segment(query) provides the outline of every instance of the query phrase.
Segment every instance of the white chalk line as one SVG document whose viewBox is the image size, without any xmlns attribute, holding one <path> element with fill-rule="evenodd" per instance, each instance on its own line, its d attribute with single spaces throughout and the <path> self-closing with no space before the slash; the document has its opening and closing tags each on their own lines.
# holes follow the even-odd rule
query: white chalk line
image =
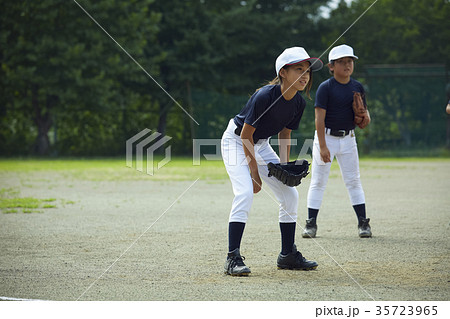
<svg viewBox="0 0 450 319">
<path fill-rule="evenodd" d="M 0 296 L 0 301 L 51 301 L 49 300 L 33 299 L 20 298 L 10 297 Z"/>
</svg>

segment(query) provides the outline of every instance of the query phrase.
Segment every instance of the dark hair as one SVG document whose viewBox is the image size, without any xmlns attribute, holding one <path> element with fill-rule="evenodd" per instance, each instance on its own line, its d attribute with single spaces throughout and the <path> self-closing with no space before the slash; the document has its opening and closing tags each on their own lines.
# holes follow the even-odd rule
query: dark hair
<svg viewBox="0 0 450 319">
<path fill-rule="evenodd" d="M 313 77 L 311 69 L 310 70 L 310 77 L 305 89 L 306 96 L 311 100 L 310 93 L 309 95 L 310 89 L 311 91 Z M 281 85 L 282 83 L 282 79 L 278 76 L 276 77 L 264 85 Z M 286 69 L 290 67 L 289 65 L 286 65 L 281 68 Z M 261 87 L 256 90 L 257 91 L 262 88 Z"/>
</svg>

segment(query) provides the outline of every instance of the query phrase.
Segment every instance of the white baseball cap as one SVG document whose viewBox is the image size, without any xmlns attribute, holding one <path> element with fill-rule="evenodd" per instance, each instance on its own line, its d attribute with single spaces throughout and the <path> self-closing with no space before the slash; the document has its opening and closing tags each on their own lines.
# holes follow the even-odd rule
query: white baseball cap
<svg viewBox="0 0 450 319">
<path fill-rule="evenodd" d="M 354 55 L 354 53 L 353 48 L 347 45 L 339 45 L 341 46 L 337 46 L 330 50 L 328 58 L 329 58 L 329 62 L 345 57 L 351 57 L 357 59 L 358 59 L 358 57 Z"/>
<path fill-rule="evenodd" d="M 318 58 L 311 58 L 303 47 L 292 47 L 286 49 L 280 54 L 276 60 L 275 66 L 277 77 L 279 74 L 279 70 L 286 65 L 292 65 L 300 63 L 306 61 L 310 62 L 310 67 L 312 71 L 316 71 L 320 70 L 323 66 L 323 62 Z"/>
</svg>

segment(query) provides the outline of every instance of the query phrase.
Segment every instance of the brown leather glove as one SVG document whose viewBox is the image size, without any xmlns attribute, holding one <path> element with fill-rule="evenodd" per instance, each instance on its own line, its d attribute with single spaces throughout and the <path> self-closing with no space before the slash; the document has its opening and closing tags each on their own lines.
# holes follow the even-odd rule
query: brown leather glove
<svg viewBox="0 0 450 319">
<path fill-rule="evenodd" d="M 362 95 L 360 92 L 354 92 L 353 102 L 352 107 L 353 105 L 354 117 L 354 123 L 363 130 L 370 122 L 370 115 L 367 109 L 367 105 L 365 105 Z"/>
</svg>

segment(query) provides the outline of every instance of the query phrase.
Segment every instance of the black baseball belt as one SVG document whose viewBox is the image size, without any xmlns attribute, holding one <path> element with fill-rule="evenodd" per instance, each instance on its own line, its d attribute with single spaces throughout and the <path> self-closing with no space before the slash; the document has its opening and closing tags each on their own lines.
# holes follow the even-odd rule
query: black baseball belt
<svg viewBox="0 0 450 319">
<path fill-rule="evenodd" d="M 353 129 L 349 130 L 336 130 L 334 129 L 326 128 L 325 131 L 326 134 L 337 137 L 344 137 L 348 135 L 354 131 Z"/>
</svg>

